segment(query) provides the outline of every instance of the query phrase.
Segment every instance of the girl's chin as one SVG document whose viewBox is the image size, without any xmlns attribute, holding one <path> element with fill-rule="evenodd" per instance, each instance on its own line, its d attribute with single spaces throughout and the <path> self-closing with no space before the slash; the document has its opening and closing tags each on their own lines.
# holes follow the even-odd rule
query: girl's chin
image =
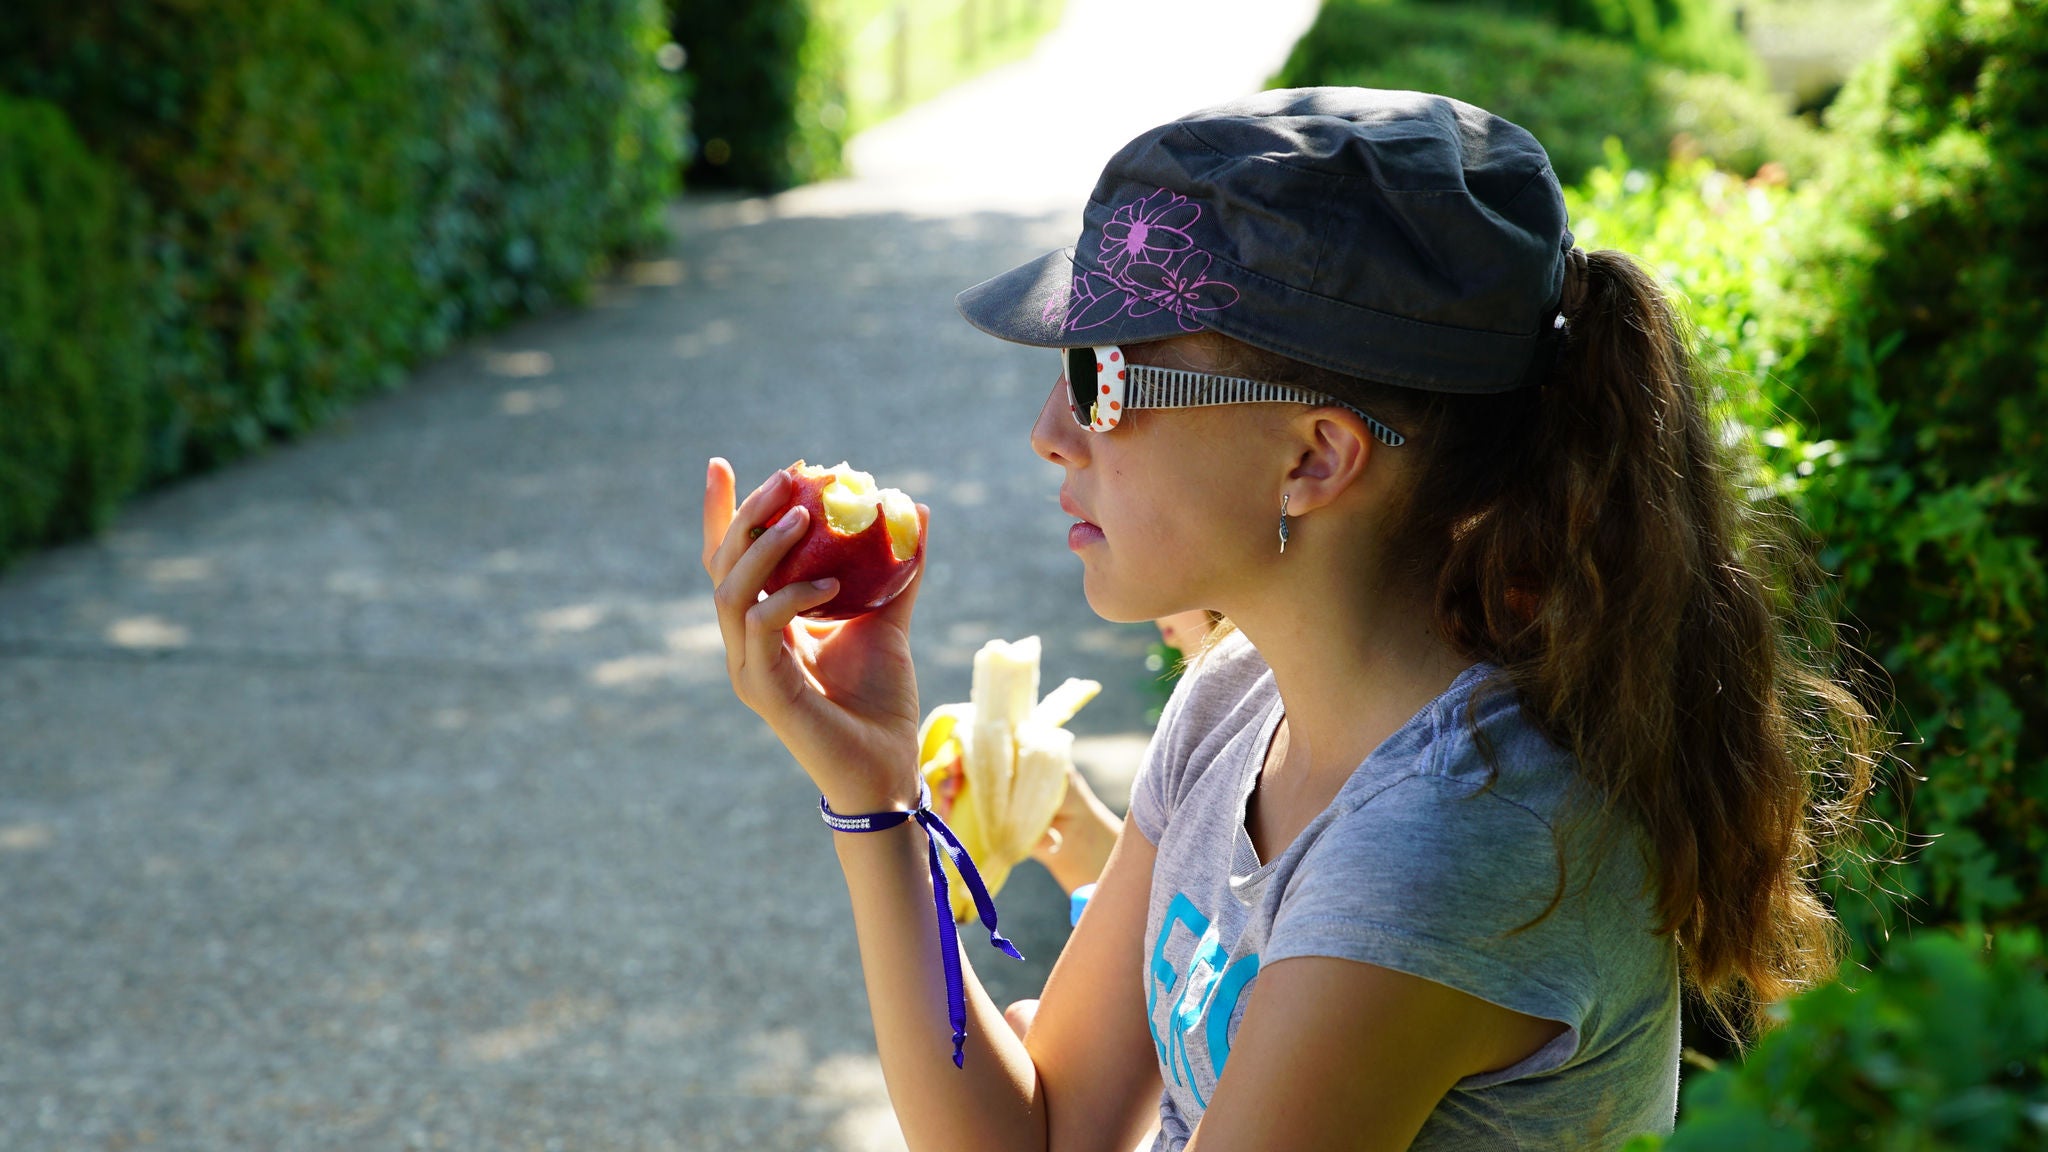
<svg viewBox="0 0 2048 1152">
<path fill-rule="evenodd" d="M 1152 606 L 1117 599 L 1117 590 L 1109 585 L 1109 578 L 1098 569 L 1091 566 L 1083 570 L 1083 594 L 1091 611 L 1100 619 L 1108 623 L 1125 624 L 1151 624 L 1162 614 L 1151 610 Z"/>
</svg>

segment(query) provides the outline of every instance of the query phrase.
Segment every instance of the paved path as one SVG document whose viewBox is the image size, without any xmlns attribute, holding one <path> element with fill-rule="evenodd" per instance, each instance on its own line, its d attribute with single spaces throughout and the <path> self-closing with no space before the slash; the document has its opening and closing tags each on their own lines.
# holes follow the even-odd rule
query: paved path
<svg viewBox="0 0 2048 1152">
<path fill-rule="evenodd" d="M 858 178 L 766 199 L 686 201 L 674 252 L 631 269 L 587 311 L 537 318 L 459 349 L 307 441 L 136 501 L 102 539 L 29 559 L 0 582 L 0 1149 L 835 1149 L 901 1148 L 874 1051 L 843 884 L 808 781 L 728 688 L 698 553 L 697 509 L 706 457 L 725 454 L 749 483 L 796 458 L 855 462 L 933 506 L 932 557 L 915 629 L 927 704 L 965 698 L 972 652 L 988 637 L 1044 636 L 1046 677 L 1095 676 L 1107 689 L 1076 721 L 1094 779 L 1119 808 L 1144 731 L 1146 626 L 1104 624 L 1087 612 L 1055 499 L 1060 476 L 1027 446 L 1051 358 L 982 338 L 954 316 L 955 290 L 1073 237 L 1080 201 L 1109 150 L 1148 123 L 1259 86 L 1310 14 L 1313 0 L 1071 0 L 1072 21 L 1043 52 L 863 137 Z M 1042 869 L 1023 868 L 1001 896 L 1004 925 L 1030 960 L 972 953 L 998 1002 L 1035 994 L 1066 935 L 1063 898 Z M 1103 85 L 1076 95 L 1076 62 Z"/>
</svg>

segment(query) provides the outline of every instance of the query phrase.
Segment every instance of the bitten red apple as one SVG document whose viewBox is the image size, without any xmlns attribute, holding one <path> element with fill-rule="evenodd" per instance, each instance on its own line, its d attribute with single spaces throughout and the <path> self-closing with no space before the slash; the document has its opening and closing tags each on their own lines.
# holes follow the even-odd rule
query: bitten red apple
<svg viewBox="0 0 2048 1152">
<path fill-rule="evenodd" d="M 830 577 L 839 580 L 839 589 L 831 600 L 801 613 L 805 618 L 829 620 L 847 619 L 883 608 L 909 585 L 924 552 L 924 531 L 915 503 L 898 489 L 878 489 L 871 474 L 852 469 L 845 461 L 829 469 L 808 465 L 801 459 L 785 469 L 792 479 L 793 498 L 763 522 L 772 525 L 792 505 L 803 504 L 810 514 L 805 533 L 776 564 L 764 587 L 771 594 L 790 584 Z"/>
</svg>

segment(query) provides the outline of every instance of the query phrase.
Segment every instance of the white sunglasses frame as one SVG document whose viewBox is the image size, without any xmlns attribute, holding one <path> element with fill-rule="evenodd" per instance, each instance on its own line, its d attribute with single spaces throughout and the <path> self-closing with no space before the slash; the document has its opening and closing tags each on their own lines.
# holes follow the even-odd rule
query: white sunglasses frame
<svg viewBox="0 0 2048 1152">
<path fill-rule="evenodd" d="M 1069 384 L 1070 413 L 1079 426 L 1103 434 L 1118 426 L 1124 413 L 1133 409 L 1190 407 L 1249 402 L 1284 402 L 1316 405 L 1338 404 L 1362 418 L 1379 441 L 1393 447 L 1406 442 L 1402 434 L 1348 403 L 1306 388 L 1211 373 L 1128 363 L 1118 345 L 1060 347 L 1062 376 Z M 1087 417 L 1081 412 L 1079 386 L 1072 380 L 1070 356 L 1084 347 L 1092 349 L 1096 364 L 1094 379 L 1098 393 Z"/>
</svg>

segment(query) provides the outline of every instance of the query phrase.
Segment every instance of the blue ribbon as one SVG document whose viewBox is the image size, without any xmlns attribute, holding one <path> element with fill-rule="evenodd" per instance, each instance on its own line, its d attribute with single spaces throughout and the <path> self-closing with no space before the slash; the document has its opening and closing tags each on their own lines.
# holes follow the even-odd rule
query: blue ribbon
<svg viewBox="0 0 2048 1152">
<path fill-rule="evenodd" d="M 966 849 L 942 819 L 930 808 L 930 788 L 921 778 L 918 808 L 852 816 L 833 813 L 822 794 L 819 805 L 824 822 L 838 832 L 872 832 L 888 829 L 914 818 L 926 831 L 929 866 L 933 882 L 943 966 L 947 981 L 949 1014 L 953 1030 L 953 1063 L 963 1069 L 966 1013 L 957 932 L 951 911 L 948 882 L 939 857 L 941 843 L 970 890 L 980 918 L 989 931 L 991 945 L 1017 960 L 1024 960 L 1022 954 L 998 932 L 996 907 Z"/>
</svg>

